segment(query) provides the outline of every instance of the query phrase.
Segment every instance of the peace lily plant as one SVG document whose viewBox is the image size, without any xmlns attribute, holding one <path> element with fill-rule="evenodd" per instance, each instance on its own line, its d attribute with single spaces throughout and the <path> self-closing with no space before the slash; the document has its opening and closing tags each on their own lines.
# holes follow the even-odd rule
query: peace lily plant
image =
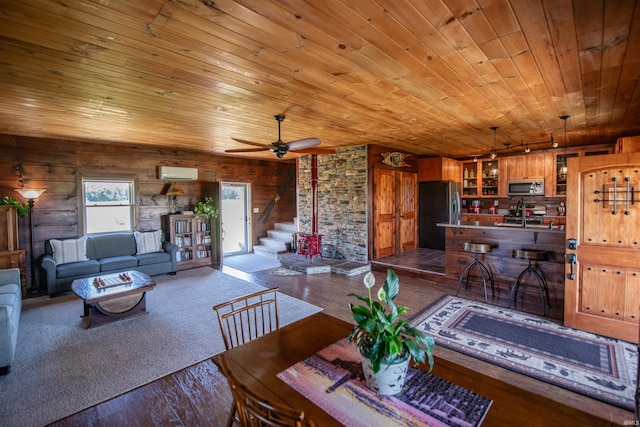
<svg viewBox="0 0 640 427">
<path fill-rule="evenodd" d="M 399 278 L 392 269 L 388 269 L 386 279 L 383 286 L 377 292 L 378 301 L 372 300 L 372 289 L 375 284 L 375 276 L 370 272 L 366 274 L 363 281 L 369 293 L 366 297 L 353 293 L 348 294 L 365 303 L 364 305 L 356 305 L 349 303 L 352 313 L 357 324 L 349 335 L 350 342 L 355 342 L 362 355 L 370 359 L 373 366 L 373 372 L 377 373 L 382 365 L 393 363 L 397 359 L 401 359 L 410 355 L 414 364 L 423 363 L 428 359 L 431 372 L 434 362 L 432 353 L 435 345 L 433 337 L 411 326 L 408 321 L 399 317 L 406 312 L 406 307 L 397 307 L 393 301 L 399 292 Z M 382 303 L 386 304 L 389 311 L 384 307 Z"/>
</svg>

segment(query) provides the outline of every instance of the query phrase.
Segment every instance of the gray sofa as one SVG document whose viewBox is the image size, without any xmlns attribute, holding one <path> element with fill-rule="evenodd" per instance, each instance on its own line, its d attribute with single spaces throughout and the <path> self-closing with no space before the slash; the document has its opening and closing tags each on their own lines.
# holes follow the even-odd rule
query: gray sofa
<svg viewBox="0 0 640 427">
<path fill-rule="evenodd" d="M 22 304 L 22 298 L 20 282 L 20 271 L 16 268 L 10 269 L 0 270 L 0 375 L 4 375 L 8 373 L 11 365 L 14 360 L 17 341 L 17 337 Z"/>
<path fill-rule="evenodd" d="M 92 235 L 76 239 L 53 239 L 45 241 L 45 253 L 40 259 L 40 265 L 44 271 L 43 275 L 48 293 L 51 297 L 71 290 L 71 284 L 76 279 L 131 270 L 136 270 L 151 276 L 163 274 L 175 274 L 177 270 L 177 264 L 176 255 L 178 248 L 174 243 L 163 241 L 157 251 L 142 253 L 137 237 L 150 233 L 119 232 L 96 235 Z M 61 244 L 66 244 L 65 248 L 80 248 L 85 244 L 86 254 L 80 254 L 80 260 L 71 259 L 72 262 L 56 262 L 56 258 L 65 260 L 60 253 L 54 254 L 54 248 L 58 247 L 60 252 Z"/>
</svg>

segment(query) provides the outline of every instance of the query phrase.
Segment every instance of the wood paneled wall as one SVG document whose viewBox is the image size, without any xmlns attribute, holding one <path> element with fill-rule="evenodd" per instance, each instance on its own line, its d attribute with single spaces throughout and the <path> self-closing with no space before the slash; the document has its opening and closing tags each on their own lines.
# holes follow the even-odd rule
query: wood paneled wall
<svg viewBox="0 0 640 427">
<path fill-rule="evenodd" d="M 275 222 L 291 222 L 296 214 L 296 193 L 295 184 L 291 184 L 281 195 L 266 223 L 258 218 L 276 196 L 279 188 L 290 174 L 295 174 L 295 165 L 292 161 L 239 159 L 225 156 L 211 155 L 180 149 L 83 141 L 76 141 L 0 135 L 0 196 L 9 195 L 24 201 L 14 188 L 47 188 L 46 192 L 36 201 L 33 214 L 34 230 L 34 251 L 36 258 L 44 252 L 44 240 L 51 238 L 75 237 L 82 234 L 79 210 L 80 189 L 78 185 L 80 177 L 134 177 L 138 183 L 136 229 L 141 231 L 161 228 L 160 216 L 169 213 L 169 198 L 164 194 L 170 182 L 157 179 L 156 170 L 159 165 L 199 168 L 198 181 L 179 181 L 187 195 L 178 197 L 178 205 L 185 209 L 190 208 L 207 195 L 211 195 L 212 181 L 249 182 L 252 187 L 252 207 L 258 208 L 260 213 L 251 214 L 253 244 L 259 244 L 259 238 L 266 236 L 267 230 L 272 229 Z M 29 251 L 29 227 L 28 216 L 19 219 L 20 248 Z"/>
</svg>

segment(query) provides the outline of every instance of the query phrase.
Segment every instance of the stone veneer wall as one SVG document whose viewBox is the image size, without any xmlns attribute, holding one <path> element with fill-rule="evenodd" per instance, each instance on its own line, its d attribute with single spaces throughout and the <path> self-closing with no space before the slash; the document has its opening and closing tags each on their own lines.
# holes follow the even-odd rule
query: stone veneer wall
<svg viewBox="0 0 640 427">
<path fill-rule="evenodd" d="M 318 233 L 322 235 L 322 243 L 336 245 L 347 261 L 368 262 L 367 230 L 367 146 L 359 146 L 337 151 L 330 155 L 318 155 Z M 311 232 L 312 206 L 311 177 L 311 155 L 299 157 L 298 184 L 298 229 L 302 232 Z"/>
</svg>

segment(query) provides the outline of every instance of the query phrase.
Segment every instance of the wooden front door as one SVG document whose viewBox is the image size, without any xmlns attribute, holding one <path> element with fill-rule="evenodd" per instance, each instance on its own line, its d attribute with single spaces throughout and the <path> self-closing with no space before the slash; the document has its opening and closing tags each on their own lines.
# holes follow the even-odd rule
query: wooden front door
<svg viewBox="0 0 640 427">
<path fill-rule="evenodd" d="M 417 247 L 417 173 L 397 171 L 385 169 L 374 169 L 374 212 L 375 230 L 374 259 L 392 255 Z"/>
<path fill-rule="evenodd" d="M 640 154 L 619 154 L 569 159 L 566 234 L 567 242 L 565 272 L 565 312 L 564 321 L 567 326 L 638 343 L 638 328 L 640 316 Z"/>
</svg>

